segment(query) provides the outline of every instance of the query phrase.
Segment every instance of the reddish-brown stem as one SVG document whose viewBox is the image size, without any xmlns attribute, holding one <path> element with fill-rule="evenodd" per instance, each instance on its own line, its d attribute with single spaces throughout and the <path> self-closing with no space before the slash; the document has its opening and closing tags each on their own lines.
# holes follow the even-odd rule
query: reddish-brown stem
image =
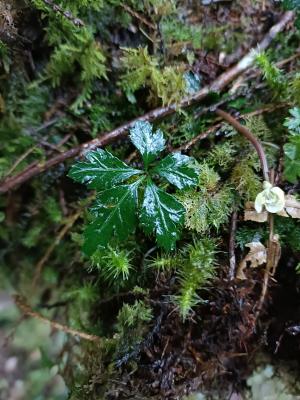
<svg viewBox="0 0 300 400">
<path fill-rule="evenodd" d="M 236 267 L 235 245 L 235 238 L 237 226 L 237 222 L 238 214 L 236 209 L 235 208 L 232 214 L 230 228 L 229 249 L 229 266 L 230 264 L 229 273 L 229 277 L 231 280 L 234 279 Z"/>
<path fill-rule="evenodd" d="M 268 165 L 265 153 L 263 147 L 258 139 L 251 133 L 249 129 L 239 123 L 236 119 L 226 112 L 222 110 L 218 109 L 214 112 L 226 121 L 232 126 L 248 140 L 254 147 L 257 153 L 260 160 L 262 170 L 264 178 L 265 181 L 269 181 L 269 172 Z"/>
</svg>

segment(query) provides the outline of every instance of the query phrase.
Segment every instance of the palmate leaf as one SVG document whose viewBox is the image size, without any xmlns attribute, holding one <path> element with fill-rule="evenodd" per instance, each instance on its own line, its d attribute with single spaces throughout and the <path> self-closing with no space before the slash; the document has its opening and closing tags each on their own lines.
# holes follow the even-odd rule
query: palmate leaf
<svg viewBox="0 0 300 400">
<path fill-rule="evenodd" d="M 290 142 L 284 145 L 284 152 L 285 156 L 284 163 L 284 175 L 285 177 L 289 182 L 296 183 L 298 178 L 300 177 L 300 135 L 292 137 L 291 136 Z"/>
<path fill-rule="evenodd" d="M 141 154 L 146 168 L 157 156 L 160 152 L 164 150 L 165 146 L 165 140 L 162 131 L 158 129 L 154 134 L 152 131 L 152 125 L 148 122 L 140 121 L 135 123 L 133 127 L 130 131 L 130 138 L 132 142 Z"/>
<path fill-rule="evenodd" d="M 96 251 L 99 246 L 106 246 L 113 236 L 121 240 L 125 240 L 129 234 L 133 232 L 136 226 L 137 189 L 141 182 L 141 180 L 139 180 L 129 185 L 122 185 L 102 191 L 98 196 L 94 205 L 91 210 L 95 217 L 95 219 L 85 230 L 84 235 L 85 241 L 83 246 L 83 250 L 87 255 L 91 255 Z"/>
<path fill-rule="evenodd" d="M 191 165 L 191 158 L 187 156 L 183 155 L 179 153 L 172 153 L 159 162 L 159 164 L 155 167 L 154 172 L 158 174 L 166 179 L 172 184 L 176 186 L 177 188 L 182 189 L 189 187 L 194 186 L 198 183 L 198 175 L 195 169 Z"/>
<path fill-rule="evenodd" d="M 198 184 L 198 175 L 190 157 L 176 153 L 169 155 L 159 162 L 156 167 L 148 169 L 149 164 L 153 161 L 165 147 L 165 141 L 160 130 L 153 132 L 152 127 L 148 122 L 137 122 L 131 130 L 130 136 L 133 143 L 140 152 L 143 158 L 146 171 L 142 171 L 128 166 L 108 152 L 103 150 L 92 151 L 86 155 L 86 161 L 76 163 L 69 172 L 69 176 L 78 182 L 87 184 L 91 188 L 96 189 L 98 193 L 96 201 L 91 210 L 94 218 L 90 225 L 85 230 L 83 251 L 88 255 L 93 255 L 98 248 L 107 246 L 113 238 L 124 241 L 130 233 L 134 231 L 138 217 L 145 232 L 149 234 L 155 234 L 159 246 L 169 250 L 174 248 L 184 221 L 185 208 L 175 197 L 156 186 L 150 178 L 154 175 L 158 175 L 181 190 Z M 138 187 L 142 182 L 146 182 L 143 199 L 138 197 Z"/>
<path fill-rule="evenodd" d="M 68 176 L 78 182 L 87 184 L 89 188 L 97 189 L 101 189 L 113 187 L 117 184 L 121 183 L 135 175 L 141 174 L 144 172 L 130 167 L 107 151 L 100 149 L 86 154 L 86 161 L 82 162 L 78 162 L 70 169 Z"/>
<path fill-rule="evenodd" d="M 148 234 L 154 233 L 156 236 L 158 244 L 167 250 L 173 249 L 177 240 L 179 239 L 180 229 L 183 223 L 185 210 L 184 206 L 173 196 L 160 189 L 149 179 L 146 186 L 143 203 L 141 209 L 140 218 L 144 231 Z"/>
</svg>

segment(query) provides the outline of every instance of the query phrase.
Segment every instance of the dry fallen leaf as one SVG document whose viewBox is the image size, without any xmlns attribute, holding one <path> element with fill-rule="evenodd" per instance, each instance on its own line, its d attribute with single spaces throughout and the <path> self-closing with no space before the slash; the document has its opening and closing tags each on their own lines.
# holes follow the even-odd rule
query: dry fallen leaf
<svg viewBox="0 0 300 400">
<path fill-rule="evenodd" d="M 300 219 L 300 201 L 295 198 L 295 196 L 289 195 L 285 195 L 285 205 L 283 210 L 277 213 L 277 215 L 299 219 Z M 268 212 L 264 211 L 260 213 L 257 213 L 254 207 L 254 202 L 247 202 L 245 206 L 244 215 L 244 221 L 266 222 L 268 218 Z"/>
<path fill-rule="evenodd" d="M 262 222 L 266 222 L 268 218 L 268 212 L 266 211 L 262 211 L 261 213 L 257 213 L 254 207 L 254 203 L 252 202 L 247 202 L 245 206 L 244 215 L 244 220 L 247 221 Z"/>
<path fill-rule="evenodd" d="M 263 244 L 259 242 L 252 242 L 244 245 L 250 249 L 248 253 L 244 258 L 239 264 L 237 272 L 236 277 L 241 280 L 245 280 L 246 278 L 244 271 L 246 268 L 248 262 L 250 265 L 250 267 L 255 268 L 267 262 L 267 250 Z"/>
<path fill-rule="evenodd" d="M 300 219 L 300 201 L 295 198 L 294 196 L 290 195 L 286 195 L 285 198 L 285 205 L 284 210 L 277 214 L 279 215 L 287 217 L 297 218 Z"/>
</svg>

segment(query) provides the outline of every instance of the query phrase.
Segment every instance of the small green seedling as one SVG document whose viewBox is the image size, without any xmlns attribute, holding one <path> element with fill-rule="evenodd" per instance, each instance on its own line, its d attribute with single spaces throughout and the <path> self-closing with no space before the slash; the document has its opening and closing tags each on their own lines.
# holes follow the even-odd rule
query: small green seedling
<svg viewBox="0 0 300 400">
<path fill-rule="evenodd" d="M 144 166 L 143 170 L 130 167 L 107 151 L 101 149 L 87 153 L 85 161 L 75 163 L 69 173 L 69 177 L 80 183 L 87 184 L 89 188 L 96 190 L 97 194 L 96 202 L 90 210 L 94 220 L 85 228 L 83 250 L 87 255 L 91 255 L 100 247 L 106 247 L 114 237 L 123 241 L 133 232 L 139 221 L 146 234 L 155 234 L 159 246 L 167 250 L 173 250 L 179 237 L 181 228 L 184 221 L 185 208 L 173 195 L 168 193 L 154 182 L 154 179 L 163 178 L 179 189 L 184 189 L 198 184 L 198 174 L 193 163 L 193 159 L 179 153 L 172 153 L 157 162 L 157 157 L 165 148 L 165 141 L 161 129 L 154 132 L 150 123 L 141 121 L 136 123 L 130 131 L 130 139 L 142 156 Z"/>
</svg>

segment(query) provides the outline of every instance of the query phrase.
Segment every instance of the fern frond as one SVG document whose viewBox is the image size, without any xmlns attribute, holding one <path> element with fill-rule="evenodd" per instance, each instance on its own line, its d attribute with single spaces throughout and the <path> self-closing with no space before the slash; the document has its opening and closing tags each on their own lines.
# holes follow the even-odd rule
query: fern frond
<svg viewBox="0 0 300 400">
<path fill-rule="evenodd" d="M 250 117 L 246 117 L 245 120 L 246 126 L 251 132 L 252 133 L 260 139 L 260 140 L 267 141 L 272 139 L 272 133 L 270 129 L 267 125 L 262 116 L 254 116 Z"/>
</svg>

